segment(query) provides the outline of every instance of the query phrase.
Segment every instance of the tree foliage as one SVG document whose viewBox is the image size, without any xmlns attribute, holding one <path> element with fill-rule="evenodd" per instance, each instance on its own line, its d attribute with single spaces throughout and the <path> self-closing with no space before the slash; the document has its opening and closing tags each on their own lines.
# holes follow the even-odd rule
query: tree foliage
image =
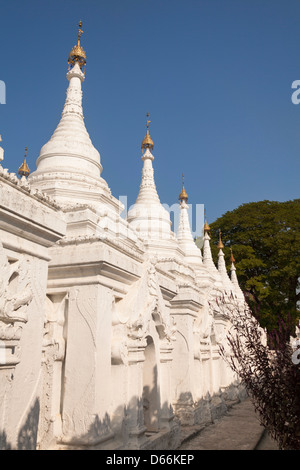
<svg viewBox="0 0 300 470">
<path fill-rule="evenodd" d="M 277 326 L 278 314 L 287 321 L 288 315 L 294 326 L 299 318 L 299 310 L 296 305 L 300 300 L 300 199 L 285 202 L 263 201 L 244 204 L 232 211 L 227 212 L 210 225 L 212 242 L 211 246 L 214 259 L 217 264 L 219 230 L 221 230 L 228 270 L 230 266 L 230 247 L 232 247 L 235 260 L 235 264 L 241 289 L 245 292 L 252 311 L 256 312 L 261 325 L 269 331 L 273 331 Z"/>
</svg>

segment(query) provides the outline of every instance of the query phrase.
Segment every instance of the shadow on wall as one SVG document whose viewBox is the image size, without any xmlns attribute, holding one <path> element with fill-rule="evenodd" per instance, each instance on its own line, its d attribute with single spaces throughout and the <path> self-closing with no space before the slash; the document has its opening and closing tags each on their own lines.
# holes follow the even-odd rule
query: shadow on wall
<svg viewBox="0 0 300 470">
<path fill-rule="evenodd" d="M 136 427 L 143 426 L 143 407 L 144 403 L 141 398 L 133 397 L 126 406 L 122 405 L 116 408 L 114 412 L 110 413 L 106 412 L 101 420 L 97 414 L 84 434 L 75 437 L 67 442 L 58 438 L 59 446 L 70 448 L 92 448 L 115 438 L 124 450 L 129 445 L 132 420 L 132 416 L 136 416 Z M 32 450 L 43 449 L 43 442 L 40 447 L 37 443 L 39 426 L 43 426 L 43 423 L 39 423 L 40 413 L 40 404 L 37 398 L 28 414 L 26 421 L 19 432 L 16 446 L 8 441 L 6 430 L 0 431 L 0 450 Z M 165 404 L 165 407 L 169 405 Z"/>
<path fill-rule="evenodd" d="M 34 404 L 30 410 L 25 423 L 21 429 L 18 435 L 18 441 L 17 446 L 18 450 L 36 450 L 37 441 L 38 427 L 39 422 L 40 408 L 39 400 L 36 399 Z"/>
<path fill-rule="evenodd" d="M 179 417 L 182 427 L 198 425 L 205 425 L 214 423 L 218 419 L 226 414 L 229 408 L 235 404 L 247 398 L 247 393 L 245 387 L 237 382 L 227 386 L 229 387 L 220 388 L 213 393 L 207 392 L 205 396 L 195 401 L 191 392 L 182 392 L 177 399 L 173 403 L 175 414 Z"/>
<path fill-rule="evenodd" d="M 147 438 L 148 432 L 151 431 L 151 439 L 158 437 L 154 449 L 158 450 L 177 449 L 181 443 L 180 430 L 180 423 L 176 416 L 172 426 L 177 426 L 178 432 L 174 440 L 174 429 L 169 428 L 164 421 L 156 418 L 166 415 L 173 416 L 173 408 L 166 402 L 157 408 L 157 389 L 153 395 L 148 389 L 146 392 L 147 400 L 153 399 L 155 403 L 151 410 L 153 420 L 149 420 L 149 416 L 145 416 L 145 398 L 132 397 L 128 404 L 117 407 L 113 413 L 106 412 L 101 420 L 97 414 L 84 435 L 76 436 L 67 442 L 57 439 L 59 448 L 73 449 L 104 448 L 108 450 L 117 448 L 126 450 L 132 448 L 132 436 L 138 430 L 145 426 L 145 438 Z M 212 395 L 208 394 L 198 402 L 194 403 L 190 393 L 181 394 L 174 411 L 179 411 L 183 418 L 187 415 L 186 422 L 181 425 L 208 424 L 213 423 L 215 419 L 225 414 L 228 409 L 228 404 L 233 400 L 241 401 L 247 396 L 242 396 L 237 388 L 233 386 L 226 391 Z M 44 423 L 39 423 L 40 413 L 40 404 L 37 398 L 29 412 L 25 423 L 19 431 L 16 448 L 8 442 L 5 430 L 0 434 L 0 450 L 46 450 L 43 446 L 43 441 L 39 446 L 37 442 L 39 425 L 43 427 Z"/>
<path fill-rule="evenodd" d="M 38 428 L 40 412 L 40 404 L 38 399 L 36 399 L 28 414 L 25 424 L 22 427 L 19 432 L 17 442 L 17 450 L 36 450 L 37 442 Z M 0 432 L 0 450 L 12 450 L 12 446 L 7 440 L 7 435 L 5 431 Z"/>
<path fill-rule="evenodd" d="M 114 411 L 105 413 L 102 419 L 96 415 L 84 434 L 77 436 L 67 442 L 63 439 L 58 443 L 58 447 L 62 449 L 71 449 L 78 450 L 86 448 L 111 450 L 120 449 L 126 450 L 135 449 L 146 449 L 150 442 L 154 445 L 156 450 L 171 449 L 176 449 L 180 444 L 180 424 L 178 420 L 173 414 L 173 408 L 168 403 L 164 403 L 160 408 L 157 408 L 156 393 L 152 394 L 149 390 L 144 390 L 147 398 L 134 396 L 131 399 L 128 404 L 118 406 Z M 169 412 L 173 419 L 166 422 L 161 418 Z M 149 403 L 153 396 L 155 400 L 154 404 Z"/>
<path fill-rule="evenodd" d="M 12 449 L 10 444 L 7 441 L 7 436 L 5 431 L 2 431 L 0 434 L 0 450 L 10 450 Z"/>
</svg>

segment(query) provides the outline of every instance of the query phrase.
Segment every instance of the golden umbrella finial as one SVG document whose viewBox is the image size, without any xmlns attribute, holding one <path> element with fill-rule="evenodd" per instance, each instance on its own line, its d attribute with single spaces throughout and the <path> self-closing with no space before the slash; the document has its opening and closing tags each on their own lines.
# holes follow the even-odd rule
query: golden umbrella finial
<svg viewBox="0 0 300 470">
<path fill-rule="evenodd" d="M 18 173 L 21 177 L 23 176 L 28 177 L 30 173 L 30 170 L 28 166 L 26 161 L 27 155 L 27 147 L 25 147 L 25 151 L 24 160 L 18 171 Z"/>
<path fill-rule="evenodd" d="M 86 54 L 82 47 L 81 46 L 80 42 L 81 36 L 83 33 L 82 28 L 81 30 L 82 25 L 82 21 L 79 22 L 78 38 L 77 45 L 75 45 L 73 49 L 71 51 L 68 59 L 69 69 L 73 68 L 77 61 L 79 65 L 81 70 L 83 70 L 86 65 Z"/>
<path fill-rule="evenodd" d="M 221 233 L 222 233 L 220 229 L 219 231 L 219 241 L 218 246 L 217 244 L 218 249 L 223 249 L 224 247 L 224 246 L 221 239 Z"/>
<path fill-rule="evenodd" d="M 230 259 L 231 263 L 235 263 L 235 260 L 233 254 L 231 246 L 230 248 L 231 255 Z"/>
<path fill-rule="evenodd" d="M 182 173 L 182 190 L 179 196 L 179 199 L 182 203 L 183 199 L 186 203 L 188 200 L 188 194 L 186 192 L 184 185 L 184 173 Z"/>
<path fill-rule="evenodd" d="M 147 112 L 147 116 L 146 127 L 147 129 L 145 138 L 143 139 L 141 148 L 144 149 L 148 149 L 146 148 L 153 149 L 154 147 L 154 143 L 150 136 L 149 131 L 149 123 L 152 122 L 148 119 L 149 117 L 149 112 Z"/>
<path fill-rule="evenodd" d="M 81 29 L 82 25 L 82 21 L 79 22 L 78 38 L 78 43 L 77 43 L 80 47 L 80 40 L 81 36 L 83 33 L 83 31 Z"/>
<path fill-rule="evenodd" d="M 204 233 L 208 232 L 210 231 L 210 227 L 207 222 L 206 215 L 206 209 L 204 209 L 205 220 L 204 227 Z"/>
</svg>

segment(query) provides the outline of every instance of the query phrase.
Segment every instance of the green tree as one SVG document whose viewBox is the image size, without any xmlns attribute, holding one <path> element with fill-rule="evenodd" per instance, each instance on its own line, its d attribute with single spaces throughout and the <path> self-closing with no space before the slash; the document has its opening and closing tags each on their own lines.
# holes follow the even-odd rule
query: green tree
<svg viewBox="0 0 300 470">
<path fill-rule="evenodd" d="M 210 225 L 212 241 L 211 245 L 213 258 L 217 263 L 219 230 L 221 230 L 228 270 L 230 266 L 230 247 L 232 247 L 235 260 L 235 264 L 241 289 L 245 292 L 252 311 L 256 313 L 262 327 L 266 327 L 268 331 L 272 331 L 278 325 L 278 316 L 290 322 L 293 327 L 299 319 L 299 310 L 296 305 L 300 300 L 300 199 L 285 202 L 263 201 L 244 204 L 232 211 L 227 212 Z"/>
</svg>

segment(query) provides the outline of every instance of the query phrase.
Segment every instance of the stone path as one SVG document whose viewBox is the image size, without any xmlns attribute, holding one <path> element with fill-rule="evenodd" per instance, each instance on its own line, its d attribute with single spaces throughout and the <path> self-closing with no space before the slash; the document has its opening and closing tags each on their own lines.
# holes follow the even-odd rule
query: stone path
<svg viewBox="0 0 300 470">
<path fill-rule="evenodd" d="M 196 428 L 184 431 L 186 434 L 179 450 L 278 450 L 278 447 L 273 439 L 271 439 L 260 424 L 252 403 L 249 398 L 231 407 L 226 414 L 214 423 L 197 430 Z"/>
</svg>

